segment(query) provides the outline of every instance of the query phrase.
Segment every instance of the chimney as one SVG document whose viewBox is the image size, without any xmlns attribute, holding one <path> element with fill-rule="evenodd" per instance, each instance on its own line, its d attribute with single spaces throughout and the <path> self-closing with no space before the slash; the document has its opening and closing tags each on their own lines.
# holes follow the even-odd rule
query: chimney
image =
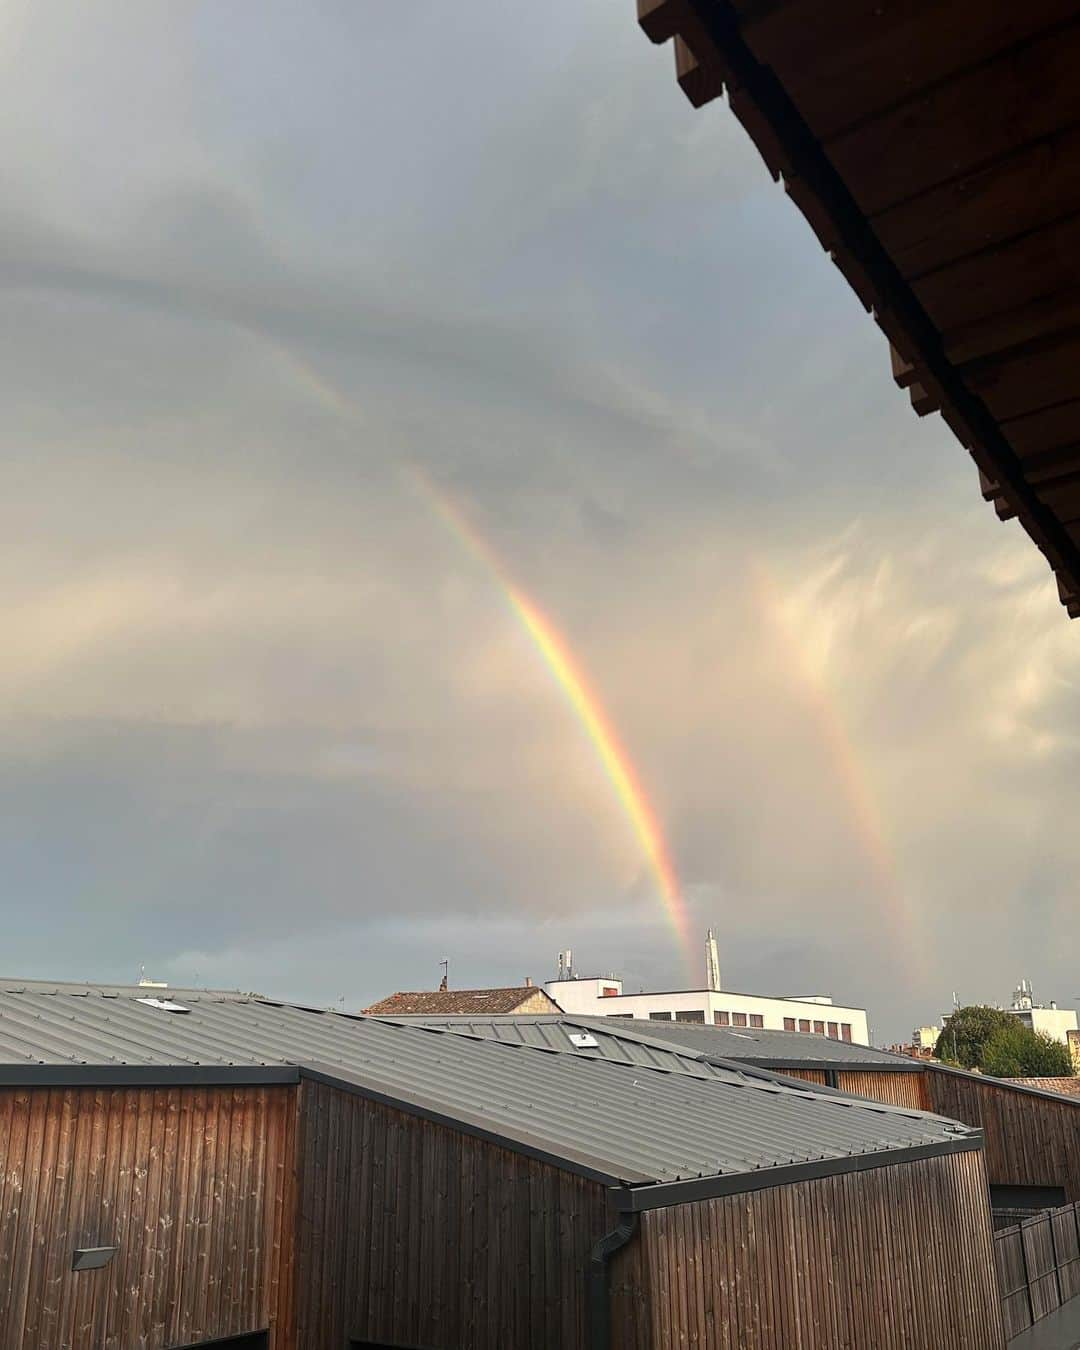
<svg viewBox="0 0 1080 1350">
<path fill-rule="evenodd" d="M 524 983 L 525 987 L 529 988 L 533 987 L 533 982 L 530 976 L 525 976 Z"/>
<path fill-rule="evenodd" d="M 707 931 L 706 944 L 706 988 L 711 991 L 719 992 L 721 988 L 721 981 L 717 945 L 713 931 L 710 927 Z"/>
</svg>

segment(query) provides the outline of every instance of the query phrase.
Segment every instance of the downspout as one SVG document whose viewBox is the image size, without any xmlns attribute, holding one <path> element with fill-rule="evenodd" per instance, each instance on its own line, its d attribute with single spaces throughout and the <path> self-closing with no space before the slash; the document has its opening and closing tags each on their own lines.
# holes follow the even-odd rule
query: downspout
<svg viewBox="0 0 1080 1350">
<path fill-rule="evenodd" d="M 620 1211 L 615 1227 L 598 1239 L 591 1250 L 588 1271 L 588 1333 L 587 1340 L 588 1350 L 611 1350 L 611 1310 L 610 1259 L 630 1242 L 637 1230 L 639 1216 L 635 1211 Z"/>
</svg>

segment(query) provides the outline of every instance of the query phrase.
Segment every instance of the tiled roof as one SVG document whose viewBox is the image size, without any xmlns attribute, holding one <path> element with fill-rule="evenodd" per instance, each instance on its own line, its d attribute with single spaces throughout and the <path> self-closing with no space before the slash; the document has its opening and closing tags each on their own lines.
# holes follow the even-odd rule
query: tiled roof
<svg viewBox="0 0 1080 1350">
<path fill-rule="evenodd" d="M 1018 1086 L 1057 1093 L 1068 1096 L 1080 1097 L 1080 1077 L 1035 1077 L 1007 1078 L 1002 1081 Z"/>
<path fill-rule="evenodd" d="M 557 1007 L 537 985 L 509 988 L 398 992 L 364 1009 L 365 1013 L 393 1016 L 420 1015 L 502 1014 L 511 1013 L 539 995 L 541 1003 L 549 1005 L 553 1011 Z"/>
</svg>

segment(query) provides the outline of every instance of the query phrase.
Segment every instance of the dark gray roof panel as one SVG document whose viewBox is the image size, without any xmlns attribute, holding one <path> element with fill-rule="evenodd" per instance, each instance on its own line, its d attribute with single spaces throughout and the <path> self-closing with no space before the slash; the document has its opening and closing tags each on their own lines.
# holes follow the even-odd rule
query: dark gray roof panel
<svg viewBox="0 0 1080 1350">
<path fill-rule="evenodd" d="M 564 1014 L 528 1016 L 412 1016 L 393 1020 L 451 1031 L 459 1034 L 526 1045 L 641 1066 L 688 1073 L 700 1077 L 715 1076 L 715 1069 L 696 1048 L 664 1043 L 657 1039 L 636 1034 L 636 1025 L 616 1020 L 606 1027 L 603 1019 L 583 1019 Z"/>
<path fill-rule="evenodd" d="M 195 997 L 180 990 L 133 989 L 112 994 L 15 990 L 14 982 L 0 982 L 0 1065 L 297 1065 L 315 1066 L 386 1100 L 531 1148 L 613 1183 L 665 1182 L 697 1176 L 732 1176 L 805 1163 L 977 1141 L 979 1134 L 935 1116 L 797 1087 L 733 1065 L 696 1065 L 694 1056 L 651 1046 L 656 1062 L 632 1058 L 649 1045 L 635 1040 L 625 1059 L 548 1047 L 532 1039 L 555 1034 L 531 1029 L 515 1039 L 495 1039 L 397 1020 L 352 1016 L 248 997 Z M 158 996 L 190 1008 L 185 1012 L 170 1012 L 138 1000 Z"/>
<path fill-rule="evenodd" d="M 771 1030 L 715 1027 L 684 1022 L 635 1020 L 629 1023 L 638 1034 L 657 1041 L 729 1059 L 745 1060 L 763 1067 L 807 1067 L 820 1064 L 839 1069 L 878 1068 L 884 1071 L 921 1072 L 922 1066 L 919 1061 L 868 1046 L 832 1039 L 823 1035 Z M 591 1026 L 608 1020 L 601 1018 L 574 1018 Z"/>
<path fill-rule="evenodd" d="M 604 1057 L 648 1064 L 652 1056 L 677 1054 L 700 1062 L 701 1056 L 746 1062 L 761 1067 L 780 1069 L 818 1065 L 840 1069 L 865 1068 L 904 1072 L 920 1072 L 923 1064 L 910 1058 L 817 1035 L 771 1031 L 722 1028 L 672 1021 L 591 1017 L 567 1014 L 531 1016 L 433 1016 L 405 1019 L 464 1033 L 570 1050 L 570 1033 L 588 1031 L 601 1043 L 591 1053 Z"/>
</svg>

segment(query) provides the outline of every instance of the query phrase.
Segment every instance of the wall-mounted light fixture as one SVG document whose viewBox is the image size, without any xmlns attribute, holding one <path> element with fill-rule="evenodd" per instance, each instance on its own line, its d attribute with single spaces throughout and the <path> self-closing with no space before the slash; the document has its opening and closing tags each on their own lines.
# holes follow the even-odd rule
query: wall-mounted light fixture
<svg viewBox="0 0 1080 1350">
<path fill-rule="evenodd" d="M 77 1249 L 73 1250 L 72 1263 L 72 1271 L 78 1271 L 92 1270 L 103 1268 L 109 1264 L 119 1249 L 114 1246 Z"/>
</svg>

